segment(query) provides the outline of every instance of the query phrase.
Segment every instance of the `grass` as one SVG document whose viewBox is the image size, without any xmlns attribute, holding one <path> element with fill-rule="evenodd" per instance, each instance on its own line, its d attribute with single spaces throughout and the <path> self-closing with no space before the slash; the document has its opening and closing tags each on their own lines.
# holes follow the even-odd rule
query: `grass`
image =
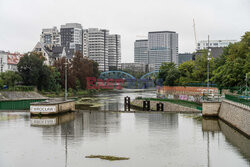
<svg viewBox="0 0 250 167">
<path fill-rule="evenodd" d="M 107 155 L 91 155 L 89 156 L 85 156 L 85 158 L 99 158 L 105 160 L 113 161 L 120 160 L 129 160 L 129 158 L 127 157 L 119 157 Z"/>
<path fill-rule="evenodd" d="M 200 109 L 202 105 L 195 102 L 188 101 L 184 100 L 172 99 L 168 99 L 152 98 L 138 98 L 139 101 L 139 99 L 144 100 L 157 101 L 168 102 L 181 105 L 183 106 L 197 109 L 198 108 Z"/>
</svg>

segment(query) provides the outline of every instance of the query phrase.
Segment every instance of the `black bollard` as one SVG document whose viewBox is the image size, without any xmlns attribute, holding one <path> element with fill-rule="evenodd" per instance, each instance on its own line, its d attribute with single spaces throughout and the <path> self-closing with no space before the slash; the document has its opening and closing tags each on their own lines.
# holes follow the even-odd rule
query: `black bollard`
<svg viewBox="0 0 250 167">
<path fill-rule="evenodd" d="M 150 101 L 146 100 L 144 101 L 143 102 L 143 111 L 150 111 Z"/>
<path fill-rule="evenodd" d="M 161 103 L 157 103 L 156 106 L 156 110 L 159 111 L 164 111 L 164 104 L 160 102 Z"/>
<path fill-rule="evenodd" d="M 124 110 L 126 111 L 130 111 L 130 97 L 126 96 L 125 98 L 124 96 Z"/>
</svg>

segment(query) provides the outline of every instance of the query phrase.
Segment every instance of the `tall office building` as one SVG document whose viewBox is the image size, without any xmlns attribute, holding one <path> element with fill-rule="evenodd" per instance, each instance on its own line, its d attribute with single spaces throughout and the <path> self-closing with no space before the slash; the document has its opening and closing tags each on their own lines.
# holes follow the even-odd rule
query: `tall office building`
<svg viewBox="0 0 250 167">
<path fill-rule="evenodd" d="M 108 40 L 109 30 L 94 28 L 91 28 L 83 30 L 83 46 L 84 56 L 88 56 L 91 59 L 95 61 L 99 64 L 99 70 L 102 71 L 108 71 Z"/>
<path fill-rule="evenodd" d="M 40 41 L 42 44 L 50 49 L 52 49 L 53 46 L 60 46 L 61 44 L 60 38 L 60 34 L 57 28 L 58 27 L 52 27 L 54 28 L 50 28 L 42 29 L 42 32 L 40 36 Z"/>
<path fill-rule="evenodd" d="M 149 64 L 155 64 L 155 69 L 158 70 L 163 62 L 173 62 L 176 64 L 178 64 L 178 35 L 176 32 L 170 31 L 156 31 L 154 32 L 149 32 L 148 35 L 148 48 Z"/>
<path fill-rule="evenodd" d="M 61 45 L 63 48 L 64 46 L 67 51 L 67 55 L 73 56 L 76 51 L 80 51 L 82 54 L 82 42 L 83 42 L 82 28 L 81 24 L 77 23 L 66 23 L 65 25 L 61 25 L 60 31 L 61 39 Z"/>
<path fill-rule="evenodd" d="M 110 72 L 112 70 L 116 70 L 121 69 L 121 51 L 120 47 L 121 49 L 120 35 L 114 34 L 110 35 L 108 35 L 108 64 Z"/>
<path fill-rule="evenodd" d="M 236 40 L 209 40 L 209 46 L 210 48 L 219 47 L 227 47 L 230 43 L 234 43 L 238 41 Z M 208 47 L 208 40 L 200 40 L 202 41 L 198 41 L 197 46 L 197 50 L 207 49 Z"/>
<path fill-rule="evenodd" d="M 136 40 L 134 43 L 134 62 L 137 63 L 143 63 L 148 64 L 148 40 Z"/>
</svg>

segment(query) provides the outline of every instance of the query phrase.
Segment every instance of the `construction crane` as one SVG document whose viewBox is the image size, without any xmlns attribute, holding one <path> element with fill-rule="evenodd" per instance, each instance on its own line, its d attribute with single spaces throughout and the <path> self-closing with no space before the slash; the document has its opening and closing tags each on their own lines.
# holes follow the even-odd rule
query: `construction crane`
<svg viewBox="0 0 250 167">
<path fill-rule="evenodd" d="M 193 28 L 194 32 L 195 44 L 195 48 L 197 48 L 197 39 L 195 25 L 195 21 L 193 17 Z"/>
</svg>

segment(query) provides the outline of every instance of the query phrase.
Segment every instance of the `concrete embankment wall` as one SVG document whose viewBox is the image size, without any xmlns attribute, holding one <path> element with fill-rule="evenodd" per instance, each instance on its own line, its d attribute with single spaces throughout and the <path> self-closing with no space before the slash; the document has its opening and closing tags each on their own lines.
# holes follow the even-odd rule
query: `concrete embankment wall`
<svg viewBox="0 0 250 167">
<path fill-rule="evenodd" d="M 35 99 L 47 99 L 47 98 L 38 93 L 34 91 L 26 91 L 28 92 L 22 91 L 0 91 L 0 101 L 13 100 L 18 100 Z"/>
<path fill-rule="evenodd" d="M 244 105 L 227 100 L 223 100 L 221 104 L 218 116 L 223 120 L 229 123 L 241 131 L 245 133 L 249 136 L 250 136 L 250 107 L 248 107 Z"/>
<path fill-rule="evenodd" d="M 217 116 L 221 119 L 228 123 L 237 129 L 245 134 L 249 137 L 250 137 L 250 107 L 245 105 L 227 100 L 224 99 L 221 103 L 215 102 L 204 102 L 202 106 L 202 115 L 205 116 Z"/>
<path fill-rule="evenodd" d="M 193 108 L 187 107 L 172 103 L 168 102 L 156 101 L 150 101 L 150 106 L 151 110 L 156 110 L 156 104 L 160 102 L 164 104 L 164 111 L 171 112 L 171 111 L 180 112 L 200 112 L 202 111 Z M 143 107 L 143 100 L 136 99 L 130 103 L 132 104 L 130 105 L 141 108 Z"/>
</svg>

